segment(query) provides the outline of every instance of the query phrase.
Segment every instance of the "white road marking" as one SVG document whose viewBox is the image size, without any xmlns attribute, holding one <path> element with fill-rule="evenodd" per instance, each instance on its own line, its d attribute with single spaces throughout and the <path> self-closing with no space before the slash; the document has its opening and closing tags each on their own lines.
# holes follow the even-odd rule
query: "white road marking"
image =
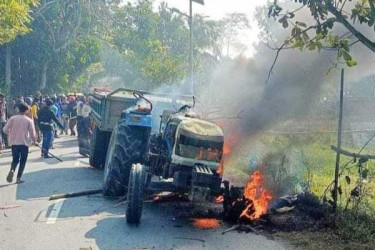
<svg viewBox="0 0 375 250">
<path fill-rule="evenodd" d="M 57 220 L 59 214 L 63 204 L 65 200 L 62 200 L 54 204 L 54 206 L 53 206 L 48 218 L 47 219 L 46 224 L 54 224 Z"/>
</svg>

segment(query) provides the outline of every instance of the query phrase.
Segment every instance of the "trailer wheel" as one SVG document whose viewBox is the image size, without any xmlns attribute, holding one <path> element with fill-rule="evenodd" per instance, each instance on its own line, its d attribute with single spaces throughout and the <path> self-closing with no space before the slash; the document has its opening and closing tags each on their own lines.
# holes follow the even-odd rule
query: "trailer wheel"
<svg viewBox="0 0 375 250">
<path fill-rule="evenodd" d="M 146 170 L 144 165 L 138 164 L 133 164 L 130 174 L 129 179 L 127 197 L 128 204 L 126 212 L 126 219 L 127 223 L 132 224 L 139 224 L 142 214 L 143 202 L 143 198 L 146 179 Z"/>
<path fill-rule="evenodd" d="M 96 127 L 93 132 L 92 136 L 90 140 L 90 145 L 89 162 L 90 166 L 91 166 L 98 169 L 102 169 L 104 166 L 105 161 L 105 157 L 107 153 L 108 146 L 110 138 L 110 132 L 101 131 L 98 127 Z"/>
<path fill-rule="evenodd" d="M 109 145 L 105 163 L 104 174 L 103 193 L 107 196 L 121 196 L 125 195 L 126 188 L 128 184 L 130 171 L 133 164 L 141 161 L 146 152 L 149 135 L 148 136 L 149 131 L 141 127 L 131 127 L 125 124 L 125 120 L 120 120 L 117 125 L 113 130 Z"/>
</svg>

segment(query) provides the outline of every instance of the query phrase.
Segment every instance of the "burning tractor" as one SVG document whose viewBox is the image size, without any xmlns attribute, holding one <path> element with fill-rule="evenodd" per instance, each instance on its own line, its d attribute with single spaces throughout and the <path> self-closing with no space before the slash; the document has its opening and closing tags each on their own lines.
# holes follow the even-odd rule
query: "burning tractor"
<svg viewBox="0 0 375 250">
<path fill-rule="evenodd" d="M 121 117 L 111 134 L 104 166 L 104 174 L 103 193 L 108 196 L 121 196 L 127 194 L 128 205 L 126 212 L 126 219 L 128 223 L 139 223 L 142 215 L 142 206 L 145 195 L 158 193 L 162 191 L 178 192 L 188 194 L 192 201 L 205 201 L 221 192 L 222 179 L 218 170 L 222 160 L 224 139 L 223 131 L 219 126 L 199 118 L 191 109 L 191 105 L 184 105 L 177 111 L 163 110 L 158 131 L 153 131 L 153 103 L 140 92 L 133 92 L 137 102 L 136 106 L 128 108 L 122 112 Z"/>
</svg>

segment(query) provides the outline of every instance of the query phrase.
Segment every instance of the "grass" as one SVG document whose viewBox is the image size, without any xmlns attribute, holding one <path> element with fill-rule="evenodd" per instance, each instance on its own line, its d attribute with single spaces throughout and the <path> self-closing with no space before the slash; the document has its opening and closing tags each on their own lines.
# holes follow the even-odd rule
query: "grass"
<svg viewBox="0 0 375 250">
<path fill-rule="evenodd" d="M 336 145 L 336 139 L 334 135 L 284 135 L 266 134 L 250 139 L 227 160 L 225 166 L 225 175 L 236 184 L 245 184 L 250 172 L 255 169 L 249 162 L 252 157 L 256 156 L 259 160 L 257 166 L 263 173 L 265 177 L 265 185 L 271 189 L 275 196 L 279 196 L 307 189 L 318 197 L 322 197 L 327 187 L 333 180 L 335 169 L 336 153 L 330 149 L 330 145 Z M 350 241 L 363 244 L 370 249 L 375 249 L 375 161 L 369 161 L 363 164 L 363 169 L 368 169 L 368 173 L 362 188 L 360 199 L 353 198 L 351 194 L 353 189 L 363 180 L 359 175 L 358 158 L 356 163 L 352 162 L 348 164 L 341 177 L 339 183 L 342 193 L 339 197 L 339 211 L 331 232 L 342 241 Z M 350 137 L 346 136 L 342 147 L 351 152 L 358 152 L 360 147 L 353 146 Z M 345 156 L 341 156 L 340 169 L 353 159 Z M 375 148 L 366 147 L 361 154 L 375 154 Z M 327 200 L 332 200 L 330 189 L 325 196 Z M 350 197 L 351 202 L 347 203 Z M 350 183 L 346 180 L 350 179 Z"/>
</svg>

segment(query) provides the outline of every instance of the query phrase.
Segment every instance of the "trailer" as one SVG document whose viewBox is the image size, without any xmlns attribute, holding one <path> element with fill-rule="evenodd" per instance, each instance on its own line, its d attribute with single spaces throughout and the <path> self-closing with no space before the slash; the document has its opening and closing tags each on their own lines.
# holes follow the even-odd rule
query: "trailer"
<svg viewBox="0 0 375 250">
<path fill-rule="evenodd" d="M 152 128 L 153 132 L 159 130 L 160 119 L 164 111 L 171 112 L 177 111 L 180 106 L 187 105 L 194 105 L 194 98 L 191 96 L 175 95 L 171 95 L 152 93 L 144 91 L 138 91 L 121 88 L 114 91 L 109 91 L 105 90 L 99 91 L 95 91 L 89 95 L 90 104 L 92 111 L 90 115 L 92 122 L 92 135 L 90 139 L 90 142 L 86 149 L 79 149 L 83 152 L 88 152 L 90 165 L 95 168 L 104 168 L 104 164 L 111 135 L 113 130 L 121 118 L 122 112 L 127 109 L 136 105 L 138 99 L 133 95 L 137 92 L 154 103 L 154 108 L 152 113 L 154 126 Z"/>
</svg>

